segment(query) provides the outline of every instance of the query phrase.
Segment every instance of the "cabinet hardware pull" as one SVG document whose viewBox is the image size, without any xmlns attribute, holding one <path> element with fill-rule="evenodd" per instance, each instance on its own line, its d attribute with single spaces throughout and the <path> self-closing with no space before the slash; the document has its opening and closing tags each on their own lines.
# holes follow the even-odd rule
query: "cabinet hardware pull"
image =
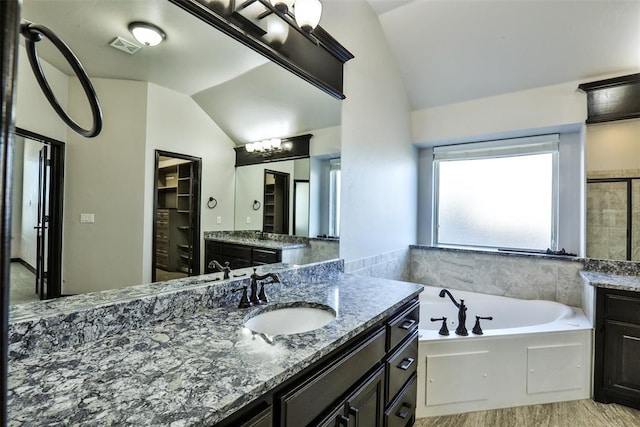
<svg viewBox="0 0 640 427">
<path fill-rule="evenodd" d="M 349 411 L 350 417 L 352 414 L 355 418 L 355 423 L 357 427 L 359 424 L 359 411 L 356 407 L 352 406 L 349 407 Z"/>
<path fill-rule="evenodd" d="M 402 359 L 404 360 L 396 367 L 398 368 L 406 371 L 413 363 L 415 359 L 409 357 L 409 358 Z"/>
<path fill-rule="evenodd" d="M 397 416 L 402 419 L 406 419 L 407 417 L 410 413 L 412 405 L 408 403 L 403 402 L 403 403 L 400 410 L 396 413 Z M 403 411 L 402 410 L 403 408 L 407 408 Z"/>
<path fill-rule="evenodd" d="M 342 415 L 341 415 L 337 417 L 337 421 L 336 425 L 339 426 L 348 426 L 349 419 L 346 417 Z"/>
<path fill-rule="evenodd" d="M 414 325 L 416 324 L 416 320 L 410 319 L 408 320 L 406 320 L 399 326 L 401 329 L 408 330 Z"/>
</svg>

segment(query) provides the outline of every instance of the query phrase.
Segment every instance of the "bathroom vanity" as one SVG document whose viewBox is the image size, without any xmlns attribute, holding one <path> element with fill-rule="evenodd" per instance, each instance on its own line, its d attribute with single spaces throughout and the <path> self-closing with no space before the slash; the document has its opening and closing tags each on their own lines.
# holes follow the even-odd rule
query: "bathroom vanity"
<svg viewBox="0 0 640 427">
<path fill-rule="evenodd" d="M 207 275 L 21 306 L 15 308 L 10 328 L 9 419 L 10 425 L 63 423 L 89 425 L 205 425 L 298 426 L 310 423 L 322 425 L 349 425 L 404 426 L 412 424 L 415 410 L 418 312 L 417 296 L 422 290 L 422 285 L 343 274 L 340 260 L 277 270 L 280 282 L 265 285 L 270 303 L 245 309 L 238 308 L 239 294 L 231 291 L 249 285 L 249 278 L 212 282 L 214 275 Z M 325 326 L 303 333 L 275 335 L 254 332 L 243 326 L 248 319 L 262 312 L 300 303 L 327 306 L 336 318 Z"/>
<path fill-rule="evenodd" d="M 596 303 L 594 387 L 594 400 L 605 403 L 618 403 L 640 409 L 640 279 L 636 276 L 583 272 L 582 276 L 596 288 Z"/>
</svg>

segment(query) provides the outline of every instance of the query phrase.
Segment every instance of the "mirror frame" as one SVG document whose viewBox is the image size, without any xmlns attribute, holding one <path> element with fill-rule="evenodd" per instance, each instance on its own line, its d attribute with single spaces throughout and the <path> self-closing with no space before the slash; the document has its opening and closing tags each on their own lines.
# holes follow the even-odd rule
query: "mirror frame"
<svg viewBox="0 0 640 427">
<path fill-rule="evenodd" d="M 250 32 L 239 27 L 240 22 L 232 22 L 226 19 L 223 14 L 207 7 L 201 1 L 193 0 L 167 0 L 243 44 L 323 91 L 338 99 L 346 99 L 343 90 L 343 64 L 355 56 L 351 53 L 320 26 L 316 27 L 313 31 L 313 36 L 305 35 L 302 30 L 289 32 L 289 40 L 277 50 L 259 38 L 252 36 Z M 318 41 L 317 45 L 312 41 L 311 37 Z"/>
</svg>

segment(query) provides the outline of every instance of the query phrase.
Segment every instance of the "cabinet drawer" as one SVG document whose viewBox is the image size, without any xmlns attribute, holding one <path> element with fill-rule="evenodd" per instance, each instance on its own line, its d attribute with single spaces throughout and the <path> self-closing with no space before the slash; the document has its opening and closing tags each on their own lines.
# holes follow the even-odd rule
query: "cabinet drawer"
<svg viewBox="0 0 640 427">
<path fill-rule="evenodd" d="M 305 426 L 317 417 L 339 397 L 345 393 L 361 378 L 378 363 L 385 353 L 385 329 L 384 327 L 356 347 L 330 364 L 315 375 L 278 399 L 282 416 L 281 426 Z"/>
<path fill-rule="evenodd" d="M 260 249 L 254 248 L 252 250 L 254 263 L 266 263 L 264 264 L 272 263 L 276 263 L 280 261 L 279 250 Z"/>
<path fill-rule="evenodd" d="M 418 360 L 418 331 L 415 331 L 409 340 L 403 345 L 390 357 L 386 363 L 387 375 L 387 402 L 392 401 L 405 385 L 407 381 L 416 371 Z"/>
<path fill-rule="evenodd" d="M 388 344 L 387 349 L 391 350 L 395 347 L 408 336 L 418 330 L 419 316 L 419 311 L 420 307 L 418 301 L 415 301 L 409 308 L 395 317 L 388 323 L 387 328 Z"/>
<path fill-rule="evenodd" d="M 269 407 L 264 410 L 257 415 L 248 420 L 244 421 L 240 424 L 240 427 L 272 427 L 272 418 L 273 420 L 272 414 L 271 407 Z"/>
<path fill-rule="evenodd" d="M 625 295 L 607 294 L 605 302 L 605 313 L 606 318 L 611 319 L 640 324 L 640 298 Z"/>
<path fill-rule="evenodd" d="M 205 241 L 205 251 L 207 254 L 216 255 L 221 255 L 222 253 L 222 245 L 216 242 L 210 241 Z"/>
<path fill-rule="evenodd" d="M 385 413 L 386 427 L 404 427 L 413 425 L 415 418 L 415 409 L 417 398 L 417 377 L 414 375 L 398 397 Z"/>
<path fill-rule="evenodd" d="M 225 257 L 230 258 L 243 258 L 249 260 L 251 259 L 251 248 L 243 246 L 235 245 L 224 245 L 222 250 Z"/>
</svg>

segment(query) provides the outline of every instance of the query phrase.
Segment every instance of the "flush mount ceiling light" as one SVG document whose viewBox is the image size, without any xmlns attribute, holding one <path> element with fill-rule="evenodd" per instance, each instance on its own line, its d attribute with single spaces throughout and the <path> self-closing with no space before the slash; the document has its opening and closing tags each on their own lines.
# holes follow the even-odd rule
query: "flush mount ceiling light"
<svg viewBox="0 0 640 427">
<path fill-rule="evenodd" d="M 150 23 L 140 21 L 136 21 L 129 24 L 128 28 L 138 42 L 149 47 L 153 47 L 158 45 L 166 39 L 166 35 L 162 29 Z"/>
</svg>

